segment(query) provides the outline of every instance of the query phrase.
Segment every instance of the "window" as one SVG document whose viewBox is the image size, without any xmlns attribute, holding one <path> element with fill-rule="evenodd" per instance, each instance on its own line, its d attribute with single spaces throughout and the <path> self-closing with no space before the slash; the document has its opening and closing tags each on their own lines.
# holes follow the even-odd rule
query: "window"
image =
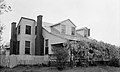
<svg viewBox="0 0 120 72">
<path fill-rule="evenodd" d="M 25 41 L 25 54 L 30 54 L 30 41 Z"/>
<path fill-rule="evenodd" d="M 90 29 L 88 29 L 88 36 L 90 36 Z"/>
<path fill-rule="evenodd" d="M 18 26 L 18 34 L 20 34 L 20 26 Z"/>
<path fill-rule="evenodd" d="M 45 54 L 48 54 L 49 50 L 48 39 L 46 39 L 45 42 Z"/>
<path fill-rule="evenodd" d="M 31 35 L 31 26 L 26 25 L 26 32 L 24 33 Z"/>
<path fill-rule="evenodd" d="M 16 49 L 17 53 L 18 54 L 19 54 L 20 42 L 21 41 L 17 41 L 17 51 Z"/>
<path fill-rule="evenodd" d="M 37 35 L 37 26 L 35 26 L 35 35 Z"/>
<path fill-rule="evenodd" d="M 75 27 L 72 27 L 71 30 L 71 35 L 75 35 Z"/>
<path fill-rule="evenodd" d="M 61 32 L 63 34 L 67 33 L 66 32 L 66 26 L 64 25 L 62 25 L 61 29 L 62 27 Z"/>
</svg>

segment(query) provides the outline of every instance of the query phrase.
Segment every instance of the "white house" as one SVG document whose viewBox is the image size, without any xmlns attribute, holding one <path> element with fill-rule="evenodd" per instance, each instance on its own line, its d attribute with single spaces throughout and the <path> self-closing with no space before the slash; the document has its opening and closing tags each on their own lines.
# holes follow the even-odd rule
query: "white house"
<svg viewBox="0 0 120 72">
<path fill-rule="evenodd" d="M 81 30 L 76 30 L 76 27 L 74 23 L 69 19 L 68 19 L 56 24 L 47 23 L 42 21 L 42 15 L 38 15 L 40 16 L 37 16 L 37 21 L 33 20 L 35 19 L 24 18 L 26 17 L 21 17 L 21 18 L 17 26 L 15 22 L 12 23 L 11 29 L 11 33 L 10 50 L 10 54 L 15 54 L 26 55 L 24 54 L 31 55 L 45 55 L 52 54 L 52 45 L 62 44 L 68 40 L 78 40 L 76 41 L 83 40 L 90 40 L 87 37 L 89 36 L 89 32 L 90 32 L 88 28 L 87 27 L 84 31 L 83 29 Z M 87 32 L 84 32 L 85 31 Z"/>
</svg>

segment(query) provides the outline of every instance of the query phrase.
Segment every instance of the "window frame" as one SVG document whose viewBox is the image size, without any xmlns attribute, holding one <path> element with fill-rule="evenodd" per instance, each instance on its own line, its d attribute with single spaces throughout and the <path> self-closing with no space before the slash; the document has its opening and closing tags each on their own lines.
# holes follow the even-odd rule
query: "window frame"
<svg viewBox="0 0 120 72">
<path fill-rule="evenodd" d="M 75 35 L 75 27 L 71 27 L 71 35 Z"/>
<path fill-rule="evenodd" d="M 61 34 L 66 34 L 66 25 L 61 25 Z"/>
<path fill-rule="evenodd" d="M 45 55 L 48 55 L 49 53 L 49 39 L 45 39 Z"/>
<path fill-rule="evenodd" d="M 31 26 L 30 25 L 26 25 L 25 34 L 31 35 Z M 28 29 L 27 30 L 27 28 L 28 28 Z"/>
<path fill-rule="evenodd" d="M 18 36 L 20 33 L 21 26 L 19 24 L 18 29 Z"/>
<path fill-rule="evenodd" d="M 25 54 L 30 55 L 30 41 L 26 41 L 25 42 Z M 27 52 L 26 54 L 26 50 L 29 50 L 28 54 Z M 29 43 L 27 47 L 27 42 Z"/>
</svg>

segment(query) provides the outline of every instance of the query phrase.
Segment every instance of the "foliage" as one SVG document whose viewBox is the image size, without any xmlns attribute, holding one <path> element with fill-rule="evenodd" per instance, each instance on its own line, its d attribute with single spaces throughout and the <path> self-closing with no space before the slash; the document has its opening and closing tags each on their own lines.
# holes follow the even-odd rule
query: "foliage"
<svg viewBox="0 0 120 72">
<path fill-rule="evenodd" d="M 69 54 L 68 55 L 68 51 L 67 48 L 63 47 L 58 46 L 60 47 L 56 46 L 58 47 L 54 46 L 53 46 L 52 51 L 53 51 L 55 56 L 57 59 L 57 63 L 58 67 L 56 68 L 61 69 L 63 69 L 65 66 L 66 61 L 67 62 Z"/>
<path fill-rule="evenodd" d="M 0 0 L 0 15 L 6 12 L 12 11 L 11 8 L 11 6 L 7 5 L 7 4 L 4 0 Z"/>
<path fill-rule="evenodd" d="M 0 24 L 0 55 L 3 54 L 5 54 L 5 50 L 3 45 L 2 42 L 2 36 L 4 28 L 4 27 L 5 26 Z"/>
<path fill-rule="evenodd" d="M 87 41 L 83 40 L 79 41 L 68 41 L 62 45 L 65 47 L 60 46 L 62 47 L 58 46 L 59 47 L 53 47 L 53 51 L 57 58 L 58 66 L 62 66 L 60 67 L 63 68 L 61 67 L 66 65 L 62 64 L 68 60 L 66 59 L 70 59 L 70 64 L 72 68 L 75 64 L 77 59 L 78 62 L 79 60 L 80 65 L 81 63 L 82 65 L 82 62 L 86 62 L 87 65 L 88 61 L 95 63 L 95 61 L 101 61 L 101 62 L 105 61 L 109 61 L 108 65 L 114 64 L 118 64 L 119 62 L 120 49 L 119 49 L 114 45 L 110 45 L 112 44 L 105 43 L 101 41 L 100 42 L 96 40 Z M 83 61 L 84 60 L 86 61 Z M 84 63 L 83 64 L 86 64 Z"/>
<path fill-rule="evenodd" d="M 75 59 L 72 60 L 74 60 L 77 58 L 78 59 L 80 60 L 81 58 L 88 59 L 90 61 L 109 61 L 115 58 L 115 59 L 119 59 L 119 52 L 116 46 L 114 45 L 112 45 L 107 43 L 101 42 L 103 41 L 98 42 L 97 40 L 93 40 L 89 41 L 82 40 L 80 41 L 75 41 L 67 42 L 70 44 L 68 44 L 70 48 L 68 49 L 70 49 L 72 54 L 73 54 L 73 58 L 75 58 Z"/>
</svg>

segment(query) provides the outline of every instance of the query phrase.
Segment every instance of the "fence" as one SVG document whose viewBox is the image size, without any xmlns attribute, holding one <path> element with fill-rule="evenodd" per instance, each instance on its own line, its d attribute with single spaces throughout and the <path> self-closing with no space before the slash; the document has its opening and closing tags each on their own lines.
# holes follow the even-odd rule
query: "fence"
<svg viewBox="0 0 120 72">
<path fill-rule="evenodd" d="M 39 56 L 25 55 L 10 55 L 8 56 L 4 55 L 0 55 L 0 66 L 8 67 L 12 68 L 18 65 L 22 65 L 20 64 L 25 65 L 29 65 L 42 64 L 47 64 L 49 60 L 49 57 L 47 56 Z"/>
</svg>

